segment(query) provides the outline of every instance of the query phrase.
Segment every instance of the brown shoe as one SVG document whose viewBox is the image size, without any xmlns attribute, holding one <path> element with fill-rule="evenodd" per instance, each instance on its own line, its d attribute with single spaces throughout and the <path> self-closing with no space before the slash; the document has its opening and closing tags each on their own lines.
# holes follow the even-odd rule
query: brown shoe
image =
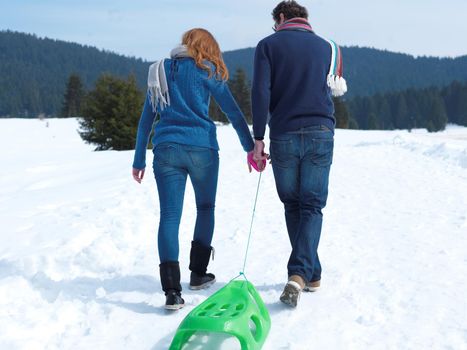
<svg viewBox="0 0 467 350">
<path fill-rule="evenodd" d="M 316 280 L 318 281 L 313 281 L 307 282 L 304 288 L 303 287 L 303 291 L 308 292 L 316 292 L 320 287 L 320 280 Z"/>
<path fill-rule="evenodd" d="M 292 281 L 297 283 L 300 287 L 300 289 L 303 289 L 305 286 L 305 281 L 301 276 L 297 275 L 291 275 L 288 279 L 288 281 Z"/>
</svg>

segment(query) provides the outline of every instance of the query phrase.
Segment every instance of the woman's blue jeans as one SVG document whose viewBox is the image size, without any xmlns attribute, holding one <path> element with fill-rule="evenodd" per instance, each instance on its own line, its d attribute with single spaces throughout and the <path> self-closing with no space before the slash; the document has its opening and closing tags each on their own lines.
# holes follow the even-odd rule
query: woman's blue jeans
<svg viewBox="0 0 467 350">
<path fill-rule="evenodd" d="M 333 154 L 333 133 L 326 126 L 313 126 L 284 134 L 279 137 L 271 138 L 270 150 L 274 175 L 278 194 L 284 205 L 287 228 L 292 247 L 292 251 L 288 263 L 288 275 L 299 275 L 307 281 L 321 280 L 321 266 L 317 251 L 322 227 L 322 210 L 326 204 L 328 192 L 328 183 Z"/>
<path fill-rule="evenodd" d="M 218 151 L 209 148 L 171 143 L 161 143 L 154 148 L 154 155 L 153 168 L 158 190 L 160 206 L 160 220 L 158 232 L 158 250 L 161 263 L 169 261 L 178 261 L 179 253 L 179 246 L 178 235 L 183 206 L 187 177 L 190 177 L 194 189 L 197 211 L 197 216 L 193 239 L 205 246 L 211 246 L 214 227 L 214 212 L 218 178 L 219 162 Z"/>
</svg>

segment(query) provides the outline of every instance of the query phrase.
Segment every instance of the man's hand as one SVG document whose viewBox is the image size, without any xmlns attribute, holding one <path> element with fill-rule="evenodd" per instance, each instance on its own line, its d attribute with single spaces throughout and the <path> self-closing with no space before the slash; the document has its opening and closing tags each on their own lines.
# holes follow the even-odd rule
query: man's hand
<svg viewBox="0 0 467 350">
<path fill-rule="evenodd" d="M 139 169 L 133 168 L 132 171 L 133 179 L 139 183 L 141 183 L 143 179 L 145 171 L 145 169 Z"/>
<path fill-rule="evenodd" d="M 253 157 L 253 159 L 256 163 L 260 171 L 263 171 L 265 167 L 266 161 L 269 157 L 269 155 L 264 152 L 265 145 L 263 141 L 261 140 L 255 140 L 255 144 L 253 152 L 254 152 Z"/>
</svg>

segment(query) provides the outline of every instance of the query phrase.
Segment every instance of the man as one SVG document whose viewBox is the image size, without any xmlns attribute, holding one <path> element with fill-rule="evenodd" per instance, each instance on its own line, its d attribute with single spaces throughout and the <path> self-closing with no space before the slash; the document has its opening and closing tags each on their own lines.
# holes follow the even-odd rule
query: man
<svg viewBox="0 0 467 350">
<path fill-rule="evenodd" d="M 314 291 L 320 286 L 321 274 L 321 266 L 317 251 L 322 227 L 322 210 L 325 206 L 328 193 L 328 182 L 333 153 L 333 139 L 335 122 L 333 104 L 331 94 L 340 95 L 346 91 L 345 82 L 342 77 L 342 65 L 339 47 L 335 44 L 316 35 L 307 20 L 308 14 L 306 8 L 293 1 L 281 1 L 272 12 L 275 33 L 265 38 L 258 43 L 255 54 L 252 100 L 253 124 L 255 140 L 254 159 L 262 170 L 263 162 L 268 156 L 264 151 L 265 125 L 269 123 L 270 133 L 270 155 L 278 194 L 284 205 L 286 223 L 292 249 L 287 268 L 289 278 L 280 299 L 284 303 L 295 307 L 302 291 Z"/>
</svg>

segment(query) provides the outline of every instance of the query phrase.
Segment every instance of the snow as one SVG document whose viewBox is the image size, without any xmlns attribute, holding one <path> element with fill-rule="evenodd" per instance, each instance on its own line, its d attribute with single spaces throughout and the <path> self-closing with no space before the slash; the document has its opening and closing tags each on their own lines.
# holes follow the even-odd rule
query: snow
<svg viewBox="0 0 467 350">
<path fill-rule="evenodd" d="M 142 186 L 133 181 L 130 174 L 133 152 L 93 152 L 93 147 L 82 142 L 77 132 L 77 120 L 66 119 L 34 120 L 4 119 L 0 121 L 1 168 L 0 173 L 0 349 L 167 349 L 181 320 L 190 311 L 241 271 L 258 175 L 247 173 L 243 152 L 232 128 L 224 125 L 218 128 L 221 162 L 214 242 L 216 256 L 209 269 L 217 275 L 218 283 L 206 291 L 191 291 L 187 289 L 189 249 L 195 217 L 193 190 L 188 183 L 180 233 L 182 278 L 186 308 L 171 314 L 162 308 L 164 297 L 160 289 L 156 240 L 158 205 L 156 186 L 149 166 Z M 359 131 L 337 130 L 328 204 L 324 212 L 324 224 L 319 252 L 323 265 L 322 288 L 318 292 L 303 294 L 297 309 L 290 309 L 278 302 L 286 277 L 286 265 L 290 249 L 281 206 L 276 193 L 270 165 L 262 178 L 246 274 L 258 289 L 270 312 L 273 326 L 263 349 L 467 349 L 467 128 L 450 126 L 443 132 L 430 134 L 423 131 Z M 148 165 L 153 155 L 148 150 Z"/>
</svg>

